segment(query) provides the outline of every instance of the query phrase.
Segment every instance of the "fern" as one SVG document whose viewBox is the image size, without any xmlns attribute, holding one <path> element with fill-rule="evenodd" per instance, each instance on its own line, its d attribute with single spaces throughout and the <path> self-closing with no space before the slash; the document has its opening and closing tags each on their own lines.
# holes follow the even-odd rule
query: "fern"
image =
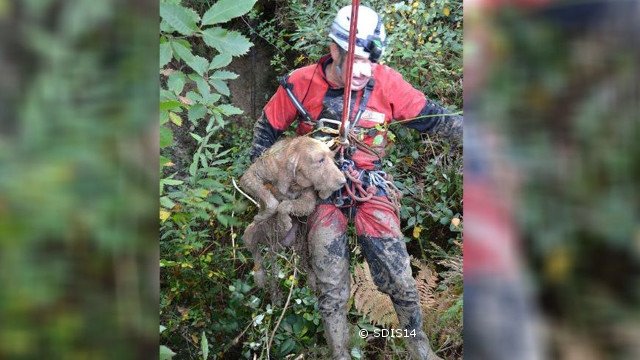
<svg viewBox="0 0 640 360">
<path fill-rule="evenodd" d="M 462 254 L 463 248 L 463 244 L 458 241 L 453 241 L 457 248 L 457 249 L 449 253 L 434 243 L 432 243 L 433 250 L 428 250 L 436 260 L 437 264 L 445 267 L 447 269 L 439 274 L 443 279 L 442 284 L 448 286 L 461 290 L 462 289 L 463 275 L 463 258 Z"/>
<path fill-rule="evenodd" d="M 437 283 L 438 277 L 434 270 L 431 270 L 428 265 L 412 257 L 410 262 L 419 269 L 418 273 L 415 279 L 419 295 L 423 313 L 426 313 L 436 305 L 435 290 L 438 284 Z"/>
<path fill-rule="evenodd" d="M 360 266 L 356 266 L 354 272 L 354 277 L 351 295 L 354 299 L 354 304 L 357 311 L 367 317 L 372 323 L 380 326 L 393 327 L 397 327 L 399 323 L 394 307 L 389 296 L 379 291 L 374 283 L 370 273 L 369 266 L 365 263 Z"/>
<path fill-rule="evenodd" d="M 368 265 L 366 263 L 355 267 L 354 274 L 353 285 L 351 294 L 354 299 L 354 304 L 357 311 L 368 318 L 374 324 L 389 327 L 393 327 L 398 326 L 398 320 L 391 300 L 389 296 L 379 291 L 372 278 Z M 430 269 L 428 265 L 412 257 L 411 261 L 413 265 L 419 269 L 415 278 L 423 314 L 433 309 L 436 303 L 435 293 L 438 277 L 434 270 Z"/>
</svg>

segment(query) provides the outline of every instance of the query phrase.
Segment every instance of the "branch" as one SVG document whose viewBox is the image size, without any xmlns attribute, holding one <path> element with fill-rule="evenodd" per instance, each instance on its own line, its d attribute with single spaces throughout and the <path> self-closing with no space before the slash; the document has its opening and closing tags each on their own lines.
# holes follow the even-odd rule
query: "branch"
<svg viewBox="0 0 640 360">
<path fill-rule="evenodd" d="M 267 345 L 267 349 L 270 349 L 271 347 L 272 342 L 275 336 L 275 334 L 283 318 L 290 303 L 291 298 L 294 286 L 297 273 L 297 268 L 295 258 L 294 259 L 294 270 L 293 277 L 288 295 L 288 296 L 281 314 L 274 328 L 270 337 Z"/>
</svg>

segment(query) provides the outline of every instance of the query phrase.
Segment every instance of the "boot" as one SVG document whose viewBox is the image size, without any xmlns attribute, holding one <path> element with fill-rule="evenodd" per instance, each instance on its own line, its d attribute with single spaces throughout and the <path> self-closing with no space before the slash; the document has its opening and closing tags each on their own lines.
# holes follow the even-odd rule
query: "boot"
<svg viewBox="0 0 640 360">
<path fill-rule="evenodd" d="M 399 321 L 400 327 L 409 331 L 410 333 L 415 330 L 415 336 L 409 336 L 405 338 L 407 349 L 412 359 L 417 360 L 442 360 L 430 347 L 427 336 L 422 329 L 422 314 L 419 305 L 407 306 L 408 307 L 402 306 L 394 305 Z"/>
<path fill-rule="evenodd" d="M 324 328 L 324 334 L 332 354 L 332 360 L 350 360 L 351 358 L 349 352 L 349 330 L 346 316 L 338 313 L 331 314 L 323 314 L 322 316 Z"/>
<path fill-rule="evenodd" d="M 441 360 L 443 359 L 436 355 L 429 345 L 428 340 L 425 336 L 424 340 L 417 337 L 407 337 L 406 342 L 407 348 L 410 354 L 412 359 L 417 360 Z"/>
</svg>

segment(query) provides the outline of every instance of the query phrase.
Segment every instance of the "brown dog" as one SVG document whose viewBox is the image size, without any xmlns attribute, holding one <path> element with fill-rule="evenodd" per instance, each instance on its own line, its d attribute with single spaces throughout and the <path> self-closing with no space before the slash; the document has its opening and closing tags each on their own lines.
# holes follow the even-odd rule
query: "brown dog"
<svg viewBox="0 0 640 360">
<path fill-rule="evenodd" d="M 345 184 L 346 179 L 334 162 L 334 154 L 324 142 L 302 136 L 282 140 L 276 143 L 250 166 L 240 179 L 240 186 L 260 202 L 260 210 L 243 234 L 243 241 L 251 252 L 255 262 L 255 282 L 260 286 L 264 286 L 264 272 L 262 268 L 262 258 L 258 247 L 259 243 L 270 243 L 272 247 L 277 244 L 289 246 L 296 235 L 297 227 L 292 226 L 291 215 L 306 216 L 312 213 L 315 208 L 317 197 L 325 199 Z"/>
</svg>

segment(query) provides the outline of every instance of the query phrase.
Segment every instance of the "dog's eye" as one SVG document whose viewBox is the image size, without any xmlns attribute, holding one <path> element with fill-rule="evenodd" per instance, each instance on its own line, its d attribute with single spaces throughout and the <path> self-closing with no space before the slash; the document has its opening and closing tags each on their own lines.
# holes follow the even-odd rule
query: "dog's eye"
<svg viewBox="0 0 640 360">
<path fill-rule="evenodd" d="M 322 158 L 317 162 L 322 163 L 326 160 L 325 159 L 324 156 L 323 158 Z"/>
</svg>

